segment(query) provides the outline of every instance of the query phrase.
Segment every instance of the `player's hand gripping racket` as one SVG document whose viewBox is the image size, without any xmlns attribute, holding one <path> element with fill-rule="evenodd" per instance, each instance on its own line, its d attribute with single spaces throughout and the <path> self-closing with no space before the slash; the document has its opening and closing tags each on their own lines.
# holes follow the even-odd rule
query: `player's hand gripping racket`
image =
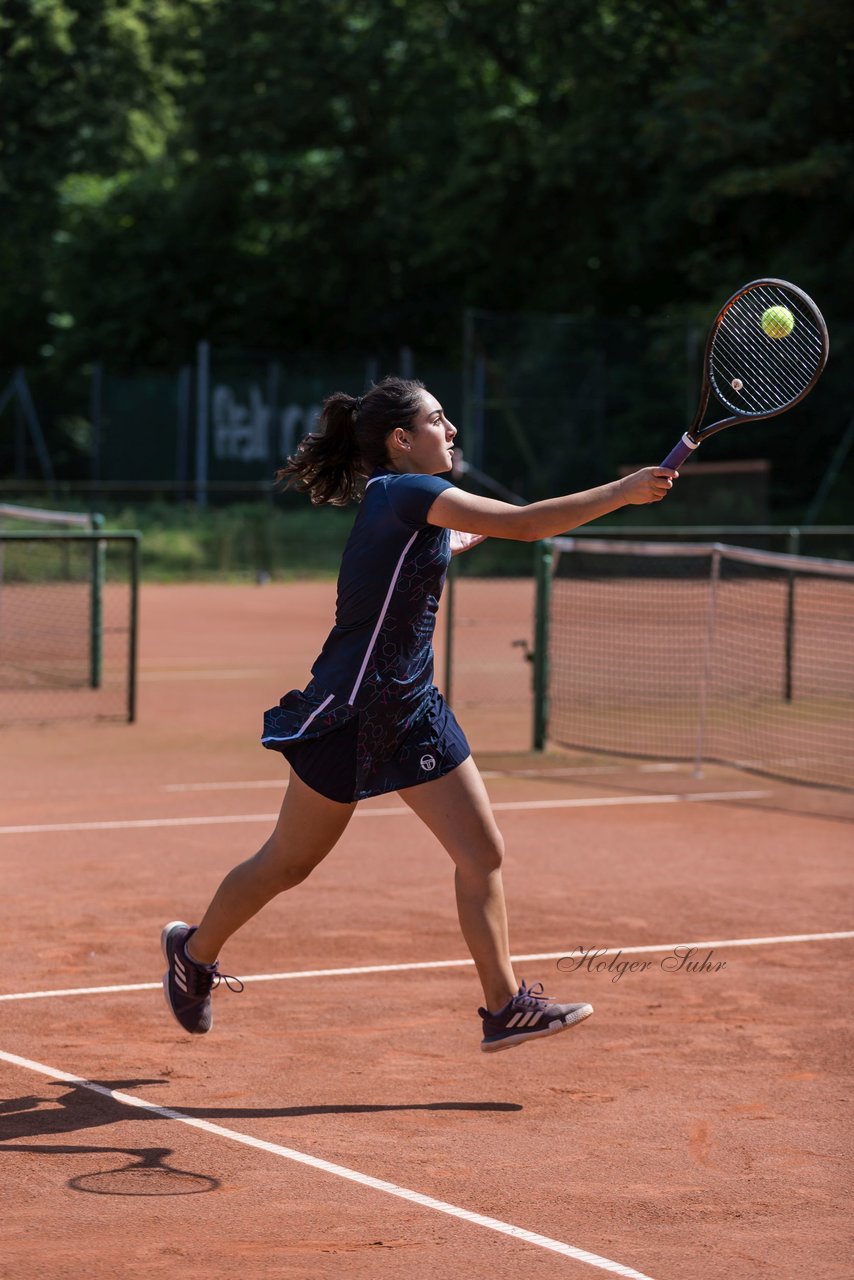
<svg viewBox="0 0 854 1280">
<path fill-rule="evenodd" d="M 660 465 L 676 469 L 705 438 L 741 421 L 771 418 L 793 407 L 811 391 L 824 369 L 829 349 L 827 327 L 812 298 L 795 286 L 779 279 L 761 279 L 745 285 L 728 300 L 715 319 L 705 349 L 703 385 L 699 403 L 692 425 Z M 731 415 L 703 427 L 711 390 Z"/>
</svg>

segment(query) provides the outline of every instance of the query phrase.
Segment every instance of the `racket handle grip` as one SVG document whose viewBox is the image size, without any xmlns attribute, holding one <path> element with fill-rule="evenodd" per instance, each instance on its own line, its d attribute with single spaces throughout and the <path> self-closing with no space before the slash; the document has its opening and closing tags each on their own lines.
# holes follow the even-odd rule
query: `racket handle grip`
<svg viewBox="0 0 854 1280">
<path fill-rule="evenodd" d="M 695 451 L 700 442 L 695 442 L 690 439 L 687 434 L 684 434 L 679 442 L 670 452 L 660 465 L 669 468 L 676 469 Z"/>
</svg>

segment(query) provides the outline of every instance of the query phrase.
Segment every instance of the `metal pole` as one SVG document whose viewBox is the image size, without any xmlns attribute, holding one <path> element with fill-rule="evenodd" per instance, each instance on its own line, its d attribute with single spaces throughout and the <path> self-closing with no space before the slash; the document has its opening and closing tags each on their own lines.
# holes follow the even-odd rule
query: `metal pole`
<svg viewBox="0 0 854 1280">
<path fill-rule="evenodd" d="M 784 653 L 784 700 L 790 703 L 793 699 L 793 683 L 795 612 L 795 574 L 793 570 L 787 570 L 786 591 Z M 794 527 L 789 530 L 787 550 L 789 554 L 798 555 L 800 550 L 800 528 Z"/>
<path fill-rule="evenodd" d="M 536 583 L 533 667 L 533 691 L 534 695 L 532 745 L 534 751 L 544 751 L 548 731 L 549 667 L 549 632 L 553 553 L 551 543 L 546 540 L 535 544 L 535 565 Z"/>
<path fill-rule="evenodd" d="M 210 391 L 210 344 L 206 341 L 200 341 L 197 346 L 197 373 L 196 388 L 197 392 L 196 415 L 196 485 L 195 496 L 196 504 L 199 509 L 205 509 L 207 504 L 208 458 L 209 397 Z"/>
<path fill-rule="evenodd" d="M 13 402 L 13 406 L 15 433 L 15 479 L 23 486 L 26 481 L 27 466 L 26 461 L 26 446 L 27 442 L 26 425 L 22 408 L 19 400 L 15 398 Z"/>
<path fill-rule="evenodd" d="M 717 592 L 720 576 L 721 548 L 716 543 L 712 549 L 712 555 L 704 646 L 703 669 L 700 683 L 698 721 L 694 776 L 701 779 L 703 775 L 702 765 L 704 752 L 706 722 L 710 695 L 710 689 L 716 615 Z"/>
<path fill-rule="evenodd" d="M 190 365 L 183 365 L 179 371 L 177 383 L 175 480 L 176 500 L 183 501 L 187 495 L 189 459 L 189 444 L 191 413 L 192 383 L 192 369 Z"/>
<path fill-rule="evenodd" d="M 140 568 L 140 536 L 137 532 L 131 543 L 131 566 L 129 636 L 128 655 L 128 722 L 133 723 L 136 719 L 137 695 L 138 610 L 138 603 Z"/>
<path fill-rule="evenodd" d="M 96 689 L 101 687 L 103 671 L 103 597 L 106 542 L 102 538 L 92 539 L 90 546 L 90 687 Z M 94 512 L 91 516 L 92 530 L 97 532 L 104 527 L 104 516 Z"/>
</svg>

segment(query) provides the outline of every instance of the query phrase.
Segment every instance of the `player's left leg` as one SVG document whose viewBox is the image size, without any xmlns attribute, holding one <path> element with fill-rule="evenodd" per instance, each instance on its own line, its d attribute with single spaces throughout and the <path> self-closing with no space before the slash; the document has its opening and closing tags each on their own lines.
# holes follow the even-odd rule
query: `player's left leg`
<svg viewBox="0 0 854 1280">
<path fill-rule="evenodd" d="M 461 930 L 472 955 L 483 987 L 486 1008 L 480 1011 L 485 1032 L 481 1047 L 486 1051 L 508 1048 L 521 1042 L 560 1031 L 587 1017 L 593 1011 L 590 1005 L 557 1005 L 539 992 L 519 985 L 511 963 L 506 909 L 502 879 L 503 841 L 492 812 L 486 788 L 471 756 L 444 777 L 400 791 L 400 796 L 437 837 L 454 861 L 457 906 Z"/>
<path fill-rule="evenodd" d="M 175 920 L 163 929 L 161 942 L 168 967 L 163 981 L 168 1006 L 183 1029 L 194 1035 L 209 1032 L 212 1020 L 211 991 L 221 978 L 217 958 L 224 943 L 275 896 L 301 883 L 328 854 L 343 833 L 355 809 L 355 803 L 338 803 L 315 791 L 292 771 L 275 830 L 256 854 L 233 868 L 221 883 L 197 928 Z M 227 979 L 228 985 L 238 980 Z"/>
</svg>

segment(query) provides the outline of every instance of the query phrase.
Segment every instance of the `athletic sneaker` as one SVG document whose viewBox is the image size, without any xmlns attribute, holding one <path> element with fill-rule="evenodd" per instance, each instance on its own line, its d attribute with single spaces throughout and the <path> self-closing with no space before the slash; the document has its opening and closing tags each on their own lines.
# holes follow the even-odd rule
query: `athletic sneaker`
<svg viewBox="0 0 854 1280">
<path fill-rule="evenodd" d="M 190 1034 L 205 1034 L 210 1030 L 212 1023 L 211 991 L 223 980 L 231 991 L 243 991 L 243 982 L 229 975 L 219 974 L 218 961 L 211 965 L 199 965 L 186 954 L 186 944 L 196 929 L 181 921 L 174 921 L 164 927 L 161 936 L 161 945 L 168 967 L 163 979 L 163 986 L 167 1004 L 180 1026 Z"/>
<path fill-rule="evenodd" d="M 514 1047 L 526 1041 L 558 1033 L 589 1017 L 594 1012 L 590 1004 L 556 1004 L 544 995 L 541 982 L 528 989 L 523 981 L 518 993 L 499 1011 L 493 1014 L 482 1008 L 478 1010 L 483 1022 L 484 1037 L 480 1045 L 483 1052 L 494 1052 Z"/>
</svg>

